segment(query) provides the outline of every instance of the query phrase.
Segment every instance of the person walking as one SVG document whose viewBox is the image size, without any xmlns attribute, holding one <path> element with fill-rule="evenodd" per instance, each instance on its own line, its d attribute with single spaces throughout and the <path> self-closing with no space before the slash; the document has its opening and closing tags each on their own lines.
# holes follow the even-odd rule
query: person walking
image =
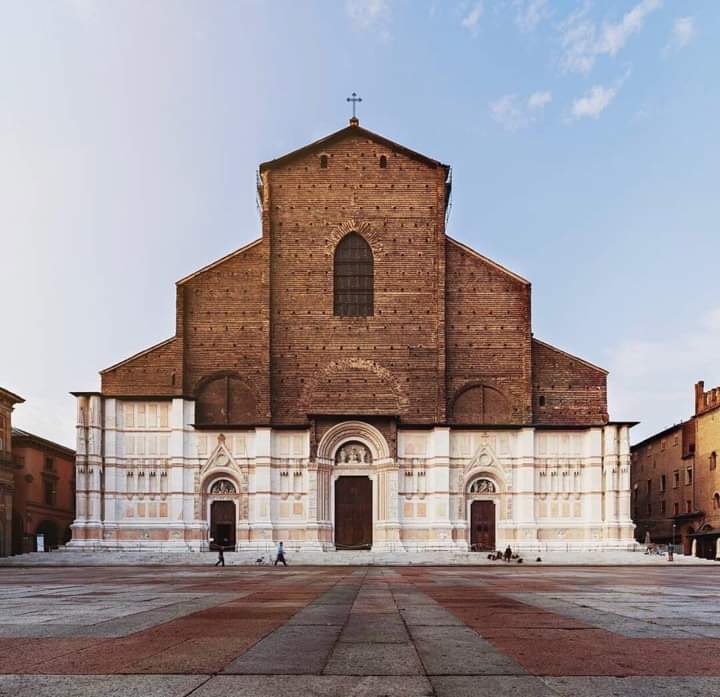
<svg viewBox="0 0 720 697">
<path fill-rule="evenodd" d="M 277 548 L 277 553 L 274 565 L 277 566 L 278 562 L 282 562 L 284 566 L 288 566 L 285 558 L 284 546 L 282 541 L 280 541 Z"/>
<path fill-rule="evenodd" d="M 507 562 L 511 561 L 512 557 L 512 551 L 510 545 L 508 545 L 504 553 L 504 560 Z"/>
<path fill-rule="evenodd" d="M 216 567 L 220 565 L 223 567 L 225 566 L 224 553 L 224 544 L 220 544 L 219 546 L 218 544 L 218 559 L 215 564 Z"/>
</svg>

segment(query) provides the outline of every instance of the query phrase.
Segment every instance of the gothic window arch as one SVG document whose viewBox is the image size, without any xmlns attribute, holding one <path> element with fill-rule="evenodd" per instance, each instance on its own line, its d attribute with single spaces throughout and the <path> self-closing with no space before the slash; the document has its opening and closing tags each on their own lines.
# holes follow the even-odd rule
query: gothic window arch
<svg viewBox="0 0 720 697">
<path fill-rule="evenodd" d="M 374 300 L 374 261 L 371 247 L 364 238 L 355 232 L 349 232 L 337 245 L 334 256 L 334 316 L 370 316 L 374 314 L 373 304 Z"/>
</svg>

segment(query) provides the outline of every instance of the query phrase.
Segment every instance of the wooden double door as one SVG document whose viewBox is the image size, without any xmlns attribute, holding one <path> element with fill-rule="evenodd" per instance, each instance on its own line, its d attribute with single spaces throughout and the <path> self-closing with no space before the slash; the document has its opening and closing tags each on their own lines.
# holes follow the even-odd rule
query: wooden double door
<svg viewBox="0 0 720 697">
<path fill-rule="evenodd" d="M 372 510 L 372 481 L 367 476 L 340 476 L 335 483 L 335 545 L 337 549 L 370 549 L 372 542 L 373 525 Z"/>
<path fill-rule="evenodd" d="M 224 500 L 219 501 L 215 501 L 211 503 L 210 523 L 210 536 L 213 540 L 212 544 L 214 548 L 221 546 L 227 550 L 234 550 L 236 545 L 236 509 L 234 501 Z"/>
<path fill-rule="evenodd" d="M 495 505 L 493 501 L 481 500 L 481 501 L 472 501 L 470 518 L 471 520 L 471 529 L 470 542 L 472 551 L 495 550 Z"/>
</svg>

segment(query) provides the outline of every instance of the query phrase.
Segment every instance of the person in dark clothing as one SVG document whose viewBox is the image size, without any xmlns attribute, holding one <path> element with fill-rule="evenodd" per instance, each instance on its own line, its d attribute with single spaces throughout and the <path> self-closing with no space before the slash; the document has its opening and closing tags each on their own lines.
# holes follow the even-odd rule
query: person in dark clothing
<svg viewBox="0 0 720 697">
<path fill-rule="evenodd" d="M 285 558 L 284 546 L 281 540 L 278 545 L 276 558 L 274 564 L 277 567 L 278 562 L 282 562 L 284 566 L 288 566 Z"/>
<path fill-rule="evenodd" d="M 224 553 L 224 548 L 227 541 L 226 540 L 218 546 L 218 559 L 215 565 L 216 567 L 220 565 L 224 567 L 225 566 Z"/>
<path fill-rule="evenodd" d="M 506 562 L 507 562 L 511 561 L 512 557 L 512 551 L 510 546 L 508 545 L 504 553 L 504 558 Z"/>
</svg>

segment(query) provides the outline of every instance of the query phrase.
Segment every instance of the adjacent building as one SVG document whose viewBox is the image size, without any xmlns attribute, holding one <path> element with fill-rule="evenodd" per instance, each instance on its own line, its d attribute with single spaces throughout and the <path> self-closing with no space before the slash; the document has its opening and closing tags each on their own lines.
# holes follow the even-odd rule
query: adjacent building
<svg viewBox="0 0 720 697">
<path fill-rule="evenodd" d="M 20 429 L 12 428 L 12 449 L 14 473 L 14 486 L 12 540 L 12 554 L 19 554 L 37 550 L 38 536 L 42 535 L 45 551 L 70 541 L 70 526 L 75 516 L 75 451 L 71 449 Z"/>
<path fill-rule="evenodd" d="M 11 439 L 12 421 L 12 413 L 15 405 L 24 402 L 23 398 L 5 389 L 0 388 L 0 557 L 10 555 L 12 550 L 13 500 L 13 495 L 15 489 Z"/>
<path fill-rule="evenodd" d="M 206 549 L 212 544 L 263 549 L 277 540 L 307 550 L 364 549 L 479 550 L 510 546 L 519 550 L 623 548 L 633 543 L 630 492 L 629 424 L 608 419 L 606 370 L 532 336 L 530 285 L 526 280 L 445 233 L 451 190 L 451 167 L 365 129 L 353 118 L 347 128 L 260 166 L 258 176 L 261 237 L 177 282 L 175 335 L 101 372 L 100 392 L 77 392 L 77 511 L 71 546 L 92 549 Z"/>
<path fill-rule="evenodd" d="M 679 546 L 682 552 L 712 559 L 720 557 L 720 474 L 717 469 L 717 455 L 720 450 L 720 387 L 705 392 L 702 380 L 695 385 L 695 413 L 691 418 L 645 439 L 632 447 L 632 508 L 637 540 L 643 542 L 648 534 L 652 542 L 664 544 L 673 543 Z"/>
<path fill-rule="evenodd" d="M 703 513 L 702 517 L 698 518 L 694 536 L 697 542 L 698 555 L 708 558 L 720 558 L 720 472 L 718 468 L 718 455 L 720 451 L 720 387 L 705 391 L 704 382 L 700 381 L 695 385 L 695 422 L 696 444 L 694 457 L 697 475 L 695 481 L 697 506 Z"/>
</svg>

